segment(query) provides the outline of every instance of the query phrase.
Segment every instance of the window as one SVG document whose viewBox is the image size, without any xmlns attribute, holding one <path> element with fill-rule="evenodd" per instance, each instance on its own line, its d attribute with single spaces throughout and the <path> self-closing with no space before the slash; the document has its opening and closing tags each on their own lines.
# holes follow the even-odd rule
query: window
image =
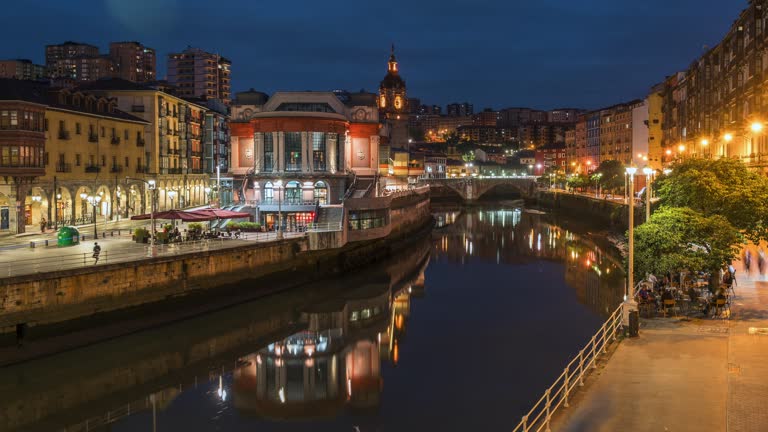
<svg viewBox="0 0 768 432">
<path fill-rule="evenodd" d="M 264 192 L 263 202 L 267 204 L 269 204 L 273 202 L 274 197 L 274 193 L 273 184 L 270 182 L 265 183 Z"/>
<path fill-rule="evenodd" d="M 75 130 L 76 134 L 80 135 L 81 133 L 81 125 L 78 121 L 78 123 L 76 123 L 76 127 Z"/>
<path fill-rule="evenodd" d="M 107 156 L 103 155 L 101 157 L 101 166 L 104 167 L 106 166 L 106 157 Z"/>
<path fill-rule="evenodd" d="M 59 130 L 60 132 L 65 131 L 65 124 L 64 120 L 60 120 L 59 123 Z"/>
<path fill-rule="evenodd" d="M 301 157 L 301 151 L 302 147 L 301 142 L 301 132 L 285 132 L 285 171 L 300 171 L 302 162 Z"/>
<path fill-rule="evenodd" d="M 378 210 L 354 211 L 350 211 L 349 218 L 349 230 L 362 230 L 382 227 L 386 225 L 387 213 L 387 209 L 380 209 Z"/>
<path fill-rule="evenodd" d="M 44 153 L 44 158 L 43 163 L 47 166 L 49 163 L 49 153 L 47 152 Z M 64 155 L 60 155 L 60 160 L 63 164 L 64 159 L 63 158 Z"/>
<path fill-rule="evenodd" d="M 48 131 L 49 129 L 49 121 L 46 117 L 46 119 L 44 119 L 44 131 Z"/>
<path fill-rule="evenodd" d="M 76 154 L 75 156 L 75 160 L 76 166 L 81 166 L 81 154 Z"/>
<path fill-rule="evenodd" d="M 127 142 L 129 139 L 129 133 L 128 129 L 125 129 L 124 132 L 124 138 Z"/>
<path fill-rule="evenodd" d="M 101 137 L 105 137 L 105 128 L 103 127 L 101 127 Z"/>
<path fill-rule="evenodd" d="M 127 169 L 129 166 L 129 157 L 125 157 L 124 161 L 126 162 L 124 164 Z"/>
<path fill-rule="evenodd" d="M 272 172 L 274 168 L 274 151 L 273 134 L 270 132 L 264 134 L 264 172 Z"/>
<path fill-rule="evenodd" d="M 312 132 L 311 135 L 312 144 L 313 166 L 313 170 L 318 171 L 325 171 L 326 169 L 325 139 L 325 134 L 321 132 Z"/>
<path fill-rule="evenodd" d="M 313 197 L 315 202 L 322 205 L 328 204 L 327 200 L 328 194 L 328 189 L 326 184 L 322 181 L 318 181 L 314 186 L 314 192 Z"/>
<path fill-rule="evenodd" d="M 296 181 L 291 181 L 286 184 L 285 189 L 285 202 L 288 204 L 301 204 L 302 200 L 302 193 L 301 184 Z"/>
<path fill-rule="evenodd" d="M 111 137 L 114 138 L 118 135 L 116 135 L 116 130 L 115 128 L 111 128 Z"/>
</svg>

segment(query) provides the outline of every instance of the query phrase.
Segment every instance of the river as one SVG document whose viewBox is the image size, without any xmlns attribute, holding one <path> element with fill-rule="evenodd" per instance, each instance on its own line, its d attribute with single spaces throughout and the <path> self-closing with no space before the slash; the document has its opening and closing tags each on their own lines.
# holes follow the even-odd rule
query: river
<svg viewBox="0 0 768 432">
<path fill-rule="evenodd" d="M 620 258 L 584 225 L 546 215 L 493 204 L 476 209 L 440 208 L 433 211 L 438 224 L 431 234 L 386 262 L 340 279 L 329 280 L 182 322 L 0 370 L 0 431 L 108 430 L 113 431 L 403 431 L 450 430 L 509 431 L 622 299 L 624 282 Z"/>
</svg>

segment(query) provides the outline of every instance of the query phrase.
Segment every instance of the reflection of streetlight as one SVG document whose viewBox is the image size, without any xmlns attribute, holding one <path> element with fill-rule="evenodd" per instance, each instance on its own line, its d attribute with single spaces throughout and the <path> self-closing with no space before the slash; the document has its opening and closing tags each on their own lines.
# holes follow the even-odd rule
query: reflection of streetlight
<svg viewBox="0 0 768 432">
<path fill-rule="evenodd" d="M 630 315 L 638 314 L 637 304 L 634 299 L 634 219 L 634 199 L 630 199 L 628 208 L 629 216 L 629 248 L 628 269 L 628 289 L 627 296 L 624 302 L 623 315 L 623 324 L 628 327 L 632 323 L 639 324 L 636 315 L 634 320 L 630 319 Z M 630 191 L 634 191 L 634 176 L 637 171 L 637 167 L 628 166 L 625 171 L 629 178 Z M 635 335 L 636 329 L 630 328 L 630 335 Z M 635 195 L 632 192 L 632 197 Z"/>
</svg>

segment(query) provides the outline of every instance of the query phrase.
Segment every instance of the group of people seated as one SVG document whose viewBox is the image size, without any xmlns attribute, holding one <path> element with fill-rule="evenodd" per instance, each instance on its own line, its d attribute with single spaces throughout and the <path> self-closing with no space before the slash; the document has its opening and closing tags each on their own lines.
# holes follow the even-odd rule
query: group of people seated
<svg viewBox="0 0 768 432">
<path fill-rule="evenodd" d="M 690 306 L 690 310 L 698 310 L 705 316 L 709 316 L 713 310 L 722 307 L 724 303 L 728 301 L 728 294 L 734 292 L 735 274 L 733 267 L 729 266 L 719 278 L 719 283 L 713 292 L 709 288 L 710 275 L 706 273 L 683 273 L 679 277 L 669 274 L 659 278 L 650 273 L 645 280 L 640 282 L 635 297 L 642 309 L 653 311 L 663 311 L 670 305 L 674 305 L 679 301 L 686 301 Z"/>
</svg>

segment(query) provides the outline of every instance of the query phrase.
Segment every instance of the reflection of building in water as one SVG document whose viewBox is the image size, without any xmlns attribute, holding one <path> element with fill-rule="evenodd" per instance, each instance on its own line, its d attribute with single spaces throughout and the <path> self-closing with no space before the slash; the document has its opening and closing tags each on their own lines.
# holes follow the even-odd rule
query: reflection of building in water
<svg viewBox="0 0 768 432">
<path fill-rule="evenodd" d="M 433 235 L 436 260 L 447 259 L 452 262 L 464 263 L 468 258 L 477 258 L 507 264 L 524 264 L 543 259 L 566 263 L 565 282 L 575 289 L 579 300 L 600 313 L 613 309 L 621 299 L 623 271 L 622 263 L 587 238 L 579 236 L 568 230 L 544 221 L 541 216 L 512 209 L 501 209 L 487 210 L 481 209 L 458 214 L 451 211 L 443 211 L 436 214 L 439 229 Z M 444 221 L 442 228 L 439 221 Z"/>
<path fill-rule="evenodd" d="M 243 366 L 234 371 L 234 404 L 239 410 L 252 412 L 264 418 L 299 419 L 336 416 L 344 408 L 359 409 L 374 408 L 379 405 L 383 382 L 381 375 L 381 360 L 389 358 L 394 363 L 398 362 L 400 340 L 404 332 L 414 285 L 423 294 L 424 278 L 423 273 L 427 263 L 425 259 L 416 273 L 404 278 L 384 277 L 379 280 L 368 278 L 369 282 L 332 300 L 310 306 L 303 311 L 301 320 L 306 324 L 306 330 L 270 344 L 257 352 L 241 359 Z"/>
</svg>

